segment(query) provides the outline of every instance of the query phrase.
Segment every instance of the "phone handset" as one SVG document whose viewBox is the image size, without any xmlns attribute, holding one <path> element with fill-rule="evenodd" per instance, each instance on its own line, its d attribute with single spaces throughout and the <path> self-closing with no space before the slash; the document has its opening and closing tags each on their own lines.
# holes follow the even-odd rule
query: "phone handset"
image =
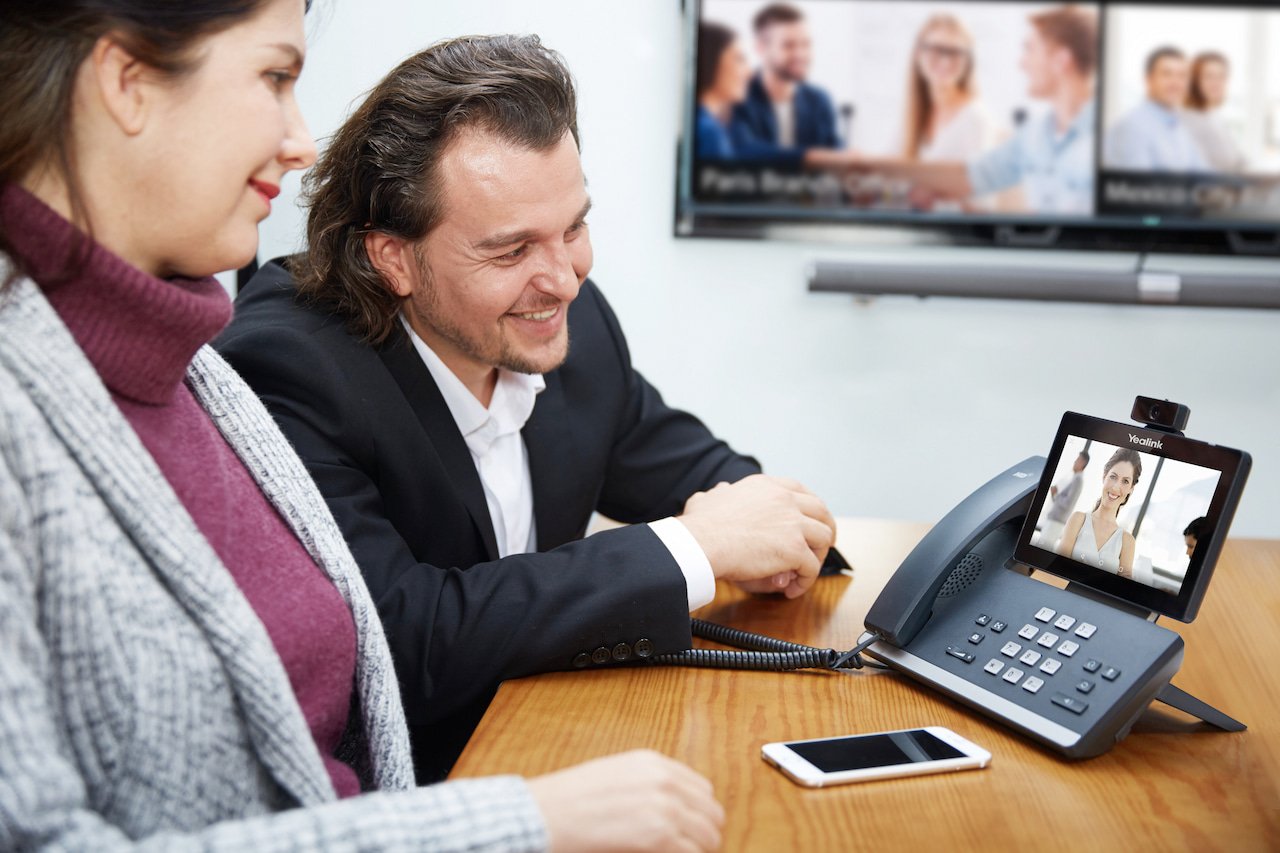
<svg viewBox="0 0 1280 853">
<path fill-rule="evenodd" d="M 900 647 L 911 641 L 928 620 L 935 600 L 955 564 L 991 531 L 1028 512 L 1046 461 L 1044 457 L 1034 455 L 1009 468 L 976 490 L 938 522 L 908 556 L 885 586 L 865 618 L 866 629 L 880 639 Z"/>
</svg>

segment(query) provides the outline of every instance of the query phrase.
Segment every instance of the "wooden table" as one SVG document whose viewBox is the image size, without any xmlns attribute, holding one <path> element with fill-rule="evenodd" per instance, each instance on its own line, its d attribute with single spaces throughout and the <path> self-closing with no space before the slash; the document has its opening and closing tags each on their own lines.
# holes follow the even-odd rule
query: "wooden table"
<svg viewBox="0 0 1280 853">
<path fill-rule="evenodd" d="M 511 772 L 531 776 L 602 755 L 645 746 L 679 758 L 710 778 L 727 811 L 725 851 L 954 850 L 1280 850 L 1280 540 L 1232 540 L 1227 543 L 1199 618 L 1192 625 L 1160 620 L 1186 638 L 1186 657 L 1174 683 L 1249 725 L 1244 733 L 1222 733 L 1158 703 L 1148 710 L 1128 738 L 1102 757 L 1072 763 L 899 674 L 868 669 L 852 674 L 816 672 L 764 673 L 667 667 L 627 668 L 550 674 L 508 682 L 503 686 L 454 770 L 453 778 Z M 713 621 L 823 647 L 848 648 L 857 640 L 866 611 L 889 575 L 928 529 L 928 525 L 876 520 L 841 520 L 838 541 L 856 576 L 822 578 L 808 595 L 796 601 L 748 596 L 722 584 L 715 602 L 695 614 Z M 808 790 L 795 785 L 758 757 L 765 742 L 925 726 L 944 725 L 993 752 L 992 765 L 984 770 Z"/>
</svg>

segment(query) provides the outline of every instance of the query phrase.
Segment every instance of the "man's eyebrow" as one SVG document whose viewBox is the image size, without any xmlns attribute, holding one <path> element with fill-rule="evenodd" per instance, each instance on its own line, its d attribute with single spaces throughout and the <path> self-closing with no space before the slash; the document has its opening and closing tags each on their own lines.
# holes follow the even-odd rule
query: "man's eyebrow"
<svg viewBox="0 0 1280 853">
<path fill-rule="evenodd" d="M 523 229 L 516 231 L 500 233 L 484 239 L 473 244 L 473 248 L 478 251 L 492 251 L 526 241 L 536 236 L 536 232 L 529 229 Z M 584 220 L 592 206 L 592 202 L 589 197 L 574 220 L 575 225 L 580 223 Z"/>
</svg>

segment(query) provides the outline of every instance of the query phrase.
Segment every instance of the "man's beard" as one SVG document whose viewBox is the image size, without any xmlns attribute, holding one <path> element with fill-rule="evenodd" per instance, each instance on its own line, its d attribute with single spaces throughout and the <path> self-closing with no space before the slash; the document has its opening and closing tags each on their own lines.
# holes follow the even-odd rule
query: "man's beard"
<svg viewBox="0 0 1280 853">
<path fill-rule="evenodd" d="M 513 372 L 527 374 L 541 374 L 560 367 L 567 357 L 570 345 L 569 330 L 566 323 L 564 352 L 552 365 L 536 364 L 532 358 L 516 350 L 507 336 L 499 334 L 496 353 L 482 340 L 470 334 L 441 310 L 438 290 L 433 275 L 425 258 L 416 248 L 414 253 L 418 268 L 420 286 L 408 300 L 408 307 L 416 327 L 429 329 L 452 345 L 456 349 L 474 361 Z M 535 306 L 527 310 L 534 311 L 554 307 L 567 310 L 559 301 L 543 306 Z"/>
</svg>

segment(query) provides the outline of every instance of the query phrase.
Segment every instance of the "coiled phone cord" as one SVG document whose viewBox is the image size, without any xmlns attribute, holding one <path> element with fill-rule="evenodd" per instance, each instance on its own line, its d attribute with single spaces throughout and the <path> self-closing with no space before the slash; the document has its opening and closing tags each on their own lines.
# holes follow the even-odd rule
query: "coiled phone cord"
<svg viewBox="0 0 1280 853">
<path fill-rule="evenodd" d="M 744 650 L 694 649 L 651 657 L 650 661 L 655 664 L 762 671 L 792 671 L 802 669 L 835 669 L 862 668 L 863 663 L 860 653 L 874 640 L 870 640 L 843 654 L 831 648 L 822 649 L 765 636 L 694 618 L 691 624 L 693 635 Z"/>
</svg>

